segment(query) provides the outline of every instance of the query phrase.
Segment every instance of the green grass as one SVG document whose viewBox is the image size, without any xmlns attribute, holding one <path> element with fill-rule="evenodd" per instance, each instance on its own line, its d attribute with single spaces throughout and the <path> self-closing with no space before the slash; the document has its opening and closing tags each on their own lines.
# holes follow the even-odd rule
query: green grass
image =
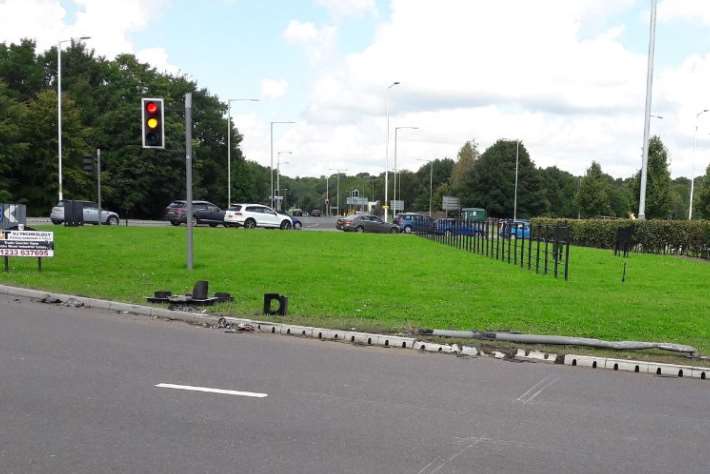
<svg viewBox="0 0 710 474">
<path fill-rule="evenodd" d="M 693 344 L 705 352 L 710 351 L 710 263 L 655 255 L 631 255 L 626 283 L 621 283 L 623 260 L 609 251 L 581 248 L 571 249 L 570 281 L 541 275 L 504 263 L 412 236 L 197 228 L 195 232 L 195 271 L 185 270 L 185 229 L 181 228 L 55 228 L 56 257 L 45 260 L 44 271 L 38 274 L 35 259 L 11 259 L 11 273 L 0 273 L 0 282 L 95 297 L 140 303 L 155 290 L 165 289 L 188 293 L 196 279 L 210 280 L 210 291 L 230 291 L 236 298 L 235 303 L 218 309 L 249 317 L 259 316 L 264 292 L 279 292 L 289 296 L 289 321 L 334 327 L 398 331 L 410 327 L 504 329 L 528 332 L 619 339 L 656 340 Z"/>
</svg>

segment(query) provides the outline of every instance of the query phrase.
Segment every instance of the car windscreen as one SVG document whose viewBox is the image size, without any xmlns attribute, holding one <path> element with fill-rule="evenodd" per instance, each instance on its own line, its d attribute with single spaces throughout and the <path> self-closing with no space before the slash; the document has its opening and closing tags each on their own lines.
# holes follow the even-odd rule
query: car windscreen
<svg viewBox="0 0 710 474">
<path fill-rule="evenodd" d="M 181 208 L 185 207 L 186 203 L 184 202 L 179 202 L 175 201 L 177 202 L 171 202 L 168 206 L 168 208 Z"/>
</svg>

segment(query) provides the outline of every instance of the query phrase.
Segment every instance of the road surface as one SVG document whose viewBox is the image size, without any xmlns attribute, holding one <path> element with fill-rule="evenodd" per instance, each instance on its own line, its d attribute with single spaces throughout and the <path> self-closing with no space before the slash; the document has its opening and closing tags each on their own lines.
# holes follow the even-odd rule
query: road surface
<svg viewBox="0 0 710 474">
<path fill-rule="evenodd" d="M 516 363 L 380 348 L 368 348 L 289 337 L 254 334 L 228 334 L 222 331 L 87 309 L 74 309 L 0 297 L 0 471 L 4 473 L 92 473 L 119 472 L 180 473 L 555 473 L 710 473 L 710 386 L 707 382 L 538 364 Z"/>
</svg>

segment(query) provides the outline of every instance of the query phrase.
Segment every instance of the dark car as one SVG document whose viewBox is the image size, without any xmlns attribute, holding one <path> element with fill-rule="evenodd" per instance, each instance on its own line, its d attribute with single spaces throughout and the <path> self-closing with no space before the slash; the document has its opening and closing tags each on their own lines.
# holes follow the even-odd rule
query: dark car
<svg viewBox="0 0 710 474">
<path fill-rule="evenodd" d="M 399 227 L 401 232 L 408 233 L 430 231 L 434 222 L 431 217 L 415 213 L 404 213 L 397 215 L 395 222 Z"/>
<path fill-rule="evenodd" d="M 315 217 L 321 217 L 321 210 L 319 209 L 313 209 L 310 214 L 310 216 Z"/>
<path fill-rule="evenodd" d="M 376 216 L 364 214 L 358 214 L 356 215 L 339 218 L 336 223 L 337 230 L 361 232 L 386 233 L 399 233 L 401 228 L 396 224 L 388 223 Z"/>
<path fill-rule="evenodd" d="M 531 228 L 529 220 L 511 220 L 509 221 L 504 221 L 500 226 L 499 232 L 501 236 L 506 237 L 513 237 L 517 239 L 530 239 L 531 232 Z"/>
<path fill-rule="evenodd" d="M 192 209 L 196 224 L 207 224 L 213 227 L 225 224 L 224 219 L 225 211 L 212 203 L 207 201 L 192 201 Z M 177 200 L 170 203 L 166 208 L 165 217 L 172 225 L 176 226 L 187 222 L 186 216 L 187 206 L 187 202 L 183 200 Z"/>
</svg>

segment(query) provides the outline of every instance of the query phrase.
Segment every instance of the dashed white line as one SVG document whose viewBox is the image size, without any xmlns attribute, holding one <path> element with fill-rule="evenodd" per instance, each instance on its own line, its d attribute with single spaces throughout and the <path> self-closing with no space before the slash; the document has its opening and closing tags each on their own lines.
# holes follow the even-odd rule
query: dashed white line
<svg viewBox="0 0 710 474">
<path fill-rule="evenodd" d="M 269 395 L 265 393 L 260 393 L 241 391 L 204 387 L 160 383 L 154 386 L 158 388 L 167 388 L 179 390 L 191 391 L 220 394 L 238 396 L 260 398 L 264 398 Z"/>
</svg>

